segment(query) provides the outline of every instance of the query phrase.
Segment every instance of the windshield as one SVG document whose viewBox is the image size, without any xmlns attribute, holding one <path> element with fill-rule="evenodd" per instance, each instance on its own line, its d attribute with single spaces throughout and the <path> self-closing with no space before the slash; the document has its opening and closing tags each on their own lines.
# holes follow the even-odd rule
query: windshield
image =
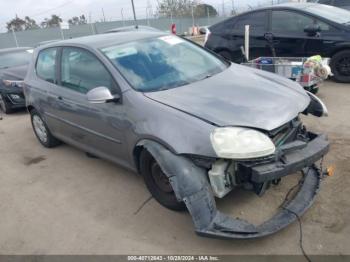
<svg viewBox="0 0 350 262">
<path fill-rule="evenodd" d="M 211 76 L 225 70 L 228 66 L 227 64 L 212 54 L 197 46 L 176 36 L 163 36 L 161 37 L 148 39 L 110 47 L 101 50 L 107 57 L 119 70 L 133 87 L 139 91 L 146 92 L 157 91 L 174 88 L 192 83 Z"/>
<path fill-rule="evenodd" d="M 350 11 L 336 7 L 327 5 L 311 5 L 313 6 L 308 6 L 305 10 L 309 12 L 322 17 L 336 23 L 345 24 L 350 22 Z"/>
<path fill-rule="evenodd" d="M 24 50 L 11 52 L 5 53 L 0 53 L 0 69 L 28 64 L 32 56 L 33 50 L 31 49 L 27 49 L 29 50 Z"/>
</svg>

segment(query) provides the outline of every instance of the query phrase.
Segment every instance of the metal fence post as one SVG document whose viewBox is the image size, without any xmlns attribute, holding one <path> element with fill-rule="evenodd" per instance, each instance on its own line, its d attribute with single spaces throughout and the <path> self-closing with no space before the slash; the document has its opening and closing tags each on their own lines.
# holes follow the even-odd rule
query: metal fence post
<svg viewBox="0 0 350 262">
<path fill-rule="evenodd" d="M 14 39 L 16 46 L 17 47 L 19 47 L 17 39 L 16 34 L 12 26 L 11 29 Z"/>
</svg>

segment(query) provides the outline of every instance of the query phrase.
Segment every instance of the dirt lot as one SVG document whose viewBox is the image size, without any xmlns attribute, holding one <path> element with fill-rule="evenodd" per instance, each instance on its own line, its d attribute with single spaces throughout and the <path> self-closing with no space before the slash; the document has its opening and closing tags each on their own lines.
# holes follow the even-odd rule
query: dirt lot
<svg viewBox="0 0 350 262">
<path fill-rule="evenodd" d="M 66 145 L 51 150 L 43 148 L 34 137 L 27 113 L 19 112 L 3 118 L 0 125 L 0 254 L 195 254 L 300 254 L 299 243 L 299 227 L 297 222 L 276 234 L 262 239 L 245 241 L 233 241 L 209 239 L 196 236 L 193 232 L 193 225 L 189 214 L 172 212 L 162 207 L 152 199 L 140 210 L 141 204 L 150 197 L 140 177 L 105 161 L 86 157 L 84 153 Z M 336 175 L 326 179 L 314 205 L 302 218 L 305 251 L 309 254 L 350 254 L 349 235 L 350 195 L 350 86 L 328 82 L 322 88 L 319 95 L 329 107 L 330 117 L 318 119 L 311 116 L 304 119 L 310 129 L 328 133 L 332 143 L 331 151 L 326 160 L 326 164 L 331 163 L 336 164 Z M 236 216 L 241 216 L 257 223 L 267 218 L 281 203 L 286 193 L 297 181 L 297 175 L 283 180 L 280 186 L 274 187 L 261 198 L 240 190 L 231 193 L 228 198 L 219 202 L 219 208 Z"/>
</svg>

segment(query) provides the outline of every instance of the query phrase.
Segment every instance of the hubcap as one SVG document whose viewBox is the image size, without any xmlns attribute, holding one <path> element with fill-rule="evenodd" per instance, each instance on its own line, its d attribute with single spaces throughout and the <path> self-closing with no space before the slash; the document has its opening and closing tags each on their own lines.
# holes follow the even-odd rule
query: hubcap
<svg viewBox="0 0 350 262">
<path fill-rule="evenodd" d="M 39 116 L 35 115 L 33 117 L 33 124 L 35 132 L 36 133 L 38 137 L 41 142 L 46 143 L 47 141 L 47 131 L 43 121 L 42 120 Z"/>
<path fill-rule="evenodd" d="M 159 163 L 154 162 L 151 167 L 151 170 L 152 176 L 158 188 L 167 193 L 169 193 L 173 192 L 173 190 L 168 178 L 167 177 L 163 172 L 158 164 Z"/>
<path fill-rule="evenodd" d="M 350 76 L 350 57 L 343 57 L 345 58 L 341 58 L 337 64 L 336 67 L 339 73 L 346 76 Z"/>
</svg>

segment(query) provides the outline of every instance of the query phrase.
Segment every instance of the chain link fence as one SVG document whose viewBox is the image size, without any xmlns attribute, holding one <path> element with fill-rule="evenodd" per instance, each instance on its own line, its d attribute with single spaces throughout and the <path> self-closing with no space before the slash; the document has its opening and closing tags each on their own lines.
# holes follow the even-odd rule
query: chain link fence
<svg viewBox="0 0 350 262">
<path fill-rule="evenodd" d="M 0 33 L 0 48 L 9 48 L 18 46 L 21 47 L 33 47 L 37 45 L 41 42 L 53 40 L 67 39 L 102 33 L 114 28 L 134 25 L 134 20 L 123 20 L 125 21 L 102 22 L 74 26 L 70 26 L 69 29 L 64 29 L 62 30 L 58 27 L 23 31 L 17 32 Z M 138 20 L 138 25 L 145 25 L 154 27 L 163 31 L 170 31 L 171 24 L 175 23 L 177 28 L 177 32 L 181 34 L 189 31 L 189 30 L 193 25 L 193 18 L 159 18 L 157 19 L 144 19 Z M 195 26 L 208 26 L 223 20 L 228 17 L 208 17 L 206 18 L 195 18 Z"/>
</svg>

